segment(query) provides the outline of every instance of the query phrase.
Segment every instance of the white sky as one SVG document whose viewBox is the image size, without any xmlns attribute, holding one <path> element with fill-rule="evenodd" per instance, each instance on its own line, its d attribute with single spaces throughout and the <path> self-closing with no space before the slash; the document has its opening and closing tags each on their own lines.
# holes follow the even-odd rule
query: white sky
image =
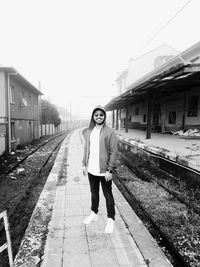
<svg viewBox="0 0 200 267">
<path fill-rule="evenodd" d="M 72 113 L 89 116 L 93 107 L 98 104 L 105 105 L 116 93 L 112 85 L 116 77 L 116 73 L 127 68 L 129 59 L 140 55 L 163 44 L 168 44 L 180 52 L 188 48 L 200 40 L 199 32 L 200 20 L 200 0 L 193 0 L 147 45 L 148 40 L 189 0 L 16 0 L 0 0 L 0 19 L 1 31 L 0 54 L 0 64 L 14 67 L 37 88 L 40 80 L 43 94 L 55 104 L 69 109 L 71 102 Z"/>
</svg>

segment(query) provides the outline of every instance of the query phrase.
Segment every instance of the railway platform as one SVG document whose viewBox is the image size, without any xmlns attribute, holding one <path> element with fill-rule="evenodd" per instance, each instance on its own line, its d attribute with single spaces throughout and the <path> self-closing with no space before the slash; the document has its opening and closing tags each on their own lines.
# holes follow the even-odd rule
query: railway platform
<svg viewBox="0 0 200 267">
<path fill-rule="evenodd" d="M 124 128 L 119 130 L 118 129 L 117 133 L 120 140 L 124 141 L 156 155 L 157 155 L 176 163 L 183 167 L 189 167 L 195 171 L 200 172 L 200 139 L 183 139 L 175 135 L 165 134 L 161 133 L 157 133 L 151 132 L 151 139 L 146 139 L 146 132 L 141 130 L 135 129 L 129 129 L 126 133 Z"/>
<path fill-rule="evenodd" d="M 36 206 L 18 253 L 15 258 L 14 267 L 22 266 L 62 267 L 115 267 L 119 266 L 128 267 L 167 267 L 172 266 L 164 254 L 141 221 L 130 207 L 113 182 L 113 190 L 116 208 L 116 216 L 114 232 L 110 235 L 104 233 L 105 224 L 107 219 L 105 202 L 102 191 L 100 197 L 100 205 L 99 220 L 88 225 L 83 225 L 83 220 L 90 212 L 90 196 L 88 178 L 82 174 L 81 162 L 83 151 L 83 144 L 84 140 L 80 130 L 75 130 L 63 143 L 56 159 L 54 166 Z"/>
</svg>

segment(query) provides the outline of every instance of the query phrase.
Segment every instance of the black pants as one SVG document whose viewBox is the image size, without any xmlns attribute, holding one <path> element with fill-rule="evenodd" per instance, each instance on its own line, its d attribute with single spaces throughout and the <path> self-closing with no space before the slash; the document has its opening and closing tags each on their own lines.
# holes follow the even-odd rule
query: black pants
<svg viewBox="0 0 200 267">
<path fill-rule="evenodd" d="M 98 213 L 99 203 L 99 192 L 100 182 L 101 184 L 102 189 L 105 199 L 106 199 L 107 215 L 108 218 L 112 218 L 114 221 L 115 217 L 115 213 L 114 200 L 112 192 L 112 180 L 108 181 L 109 182 L 106 181 L 104 176 L 95 176 L 89 173 L 88 172 L 89 184 L 90 182 L 91 200 L 91 210 L 97 214 Z"/>
</svg>

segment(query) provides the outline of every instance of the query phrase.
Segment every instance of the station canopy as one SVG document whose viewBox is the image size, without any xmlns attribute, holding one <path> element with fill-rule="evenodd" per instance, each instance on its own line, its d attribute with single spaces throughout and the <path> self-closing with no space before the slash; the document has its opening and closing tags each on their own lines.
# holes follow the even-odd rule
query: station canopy
<svg viewBox="0 0 200 267">
<path fill-rule="evenodd" d="M 141 103 L 146 101 L 148 95 L 157 96 L 157 97 L 165 95 L 169 95 L 173 92 L 178 92 L 187 90 L 200 84 L 200 63 L 187 63 L 182 60 L 178 61 L 174 65 L 167 68 L 162 67 L 155 70 L 148 74 L 143 77 L 129 86 L 128 87 L 126 92 L 112 99 L 105 107 L 106 111 L 111 111 L 117 109 L 121 109 L 133 104 Z"/>
</svg>

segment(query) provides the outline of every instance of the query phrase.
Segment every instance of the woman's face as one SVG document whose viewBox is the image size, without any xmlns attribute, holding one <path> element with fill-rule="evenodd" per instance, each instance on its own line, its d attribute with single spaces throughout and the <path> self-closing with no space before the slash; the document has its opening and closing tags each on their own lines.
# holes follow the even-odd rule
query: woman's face
<svg viewBox="0 0 200 267">
<path fill-rule="evenodd" d="M 94 113 L 93 118 L 95 123 L 99 125 L 103 124 L 105 120 L 105 113 L 101 110 L 96 110 Z"/>
</svg>

